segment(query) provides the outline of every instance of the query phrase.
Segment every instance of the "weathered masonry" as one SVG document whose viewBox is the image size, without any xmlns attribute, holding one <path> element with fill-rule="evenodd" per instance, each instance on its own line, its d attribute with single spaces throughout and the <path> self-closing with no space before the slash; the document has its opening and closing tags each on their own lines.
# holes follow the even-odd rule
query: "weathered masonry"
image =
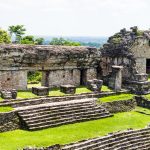
<svg viewBox="0 0 150 150">
<path fill-rule="evenodd" d="M 13 88 L 21 90 L 25 90 L 27 87 L 27 71 L 42 71 L 42 85 L 50 87 L 57 87 L 63 84 L 72 84 L 77 86 L 81 84 L 85 84 L 86 81 L 92 79 L 97 78 L 97 70 L 99 65 L 100 57 L 100 52 L 95 48 L 84 47 L 56 46 L 41 46 L 21 45 L 0 45 L 0 89 L 11 89 Z"/>
<path fill-rule="evenodd" d="M 103 77 L 107 79 L 108 79 L 110 74 L 112 71 L 112 66 L 115 65 L 119 66 L 123 66 L 123 81 L 130 80 L 134 80 L 136 74 L 146 73 L 150 73 L 150 31 L 142 31 L 137 29 L 139 28 L 135 27 L 132 27 L 130 31 L 128 31 L 125 29 L 120 30 L 120 32 L 114 35 L 109 38 L 107 43 L 102 46 L 104 47 L 100 49 L 101 53 L 101 60 L 100 64 L 102 72 L 101 72 Z"/>
<path fill-rule="evenodd" d="M 132 27 L 130 31 L 123 29 L 108 39 L 107 43 L 103 45 L 103 47 L 99 49 L 88 47 L 76 46 L 78 47 L 66 46 L 46 46 L 24 45 L 0 45 L 0 89 L 17 89 L 23 90 L 27 89 L 27 71 L 42 71 L 42 85 L 49 87 L 58 87 L 64 84 L 72 84 L 76 86 L 80 85 L 84 85 L 88 80 L 97 79 L 101 79 L 109 85 L 111 79 L 113 79 L 113 75 L 112 66 L 117 66 L 122 67 L 122 74 L 120 80 L 117 79 L 113 80 L 121 84 L 124 83 L 128 83 L 125 81 L 136 81 L 137 74 L 146 73 L 150 73 L 150 31 L 141 31 L 136 27 Z"/>
</svg>

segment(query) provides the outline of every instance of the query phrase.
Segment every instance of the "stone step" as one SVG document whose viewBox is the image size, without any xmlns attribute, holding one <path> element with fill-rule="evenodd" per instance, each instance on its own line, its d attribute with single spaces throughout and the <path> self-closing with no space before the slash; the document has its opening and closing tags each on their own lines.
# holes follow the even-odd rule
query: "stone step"
<svg viewBox="0 0 150 150">
<path fill-rule="evenodd" d="M 77 119 L 61 122 L 60 122 L 52 124 L 41 125 L 37 127 L 29 127 L 29 130 L 37 130 L 46 128 L 59 126 L 62 125 L 75 123 L 85 121 L 87 121 L 99 119 L 107 117 L 111 117 L 113 115 L 103 115 L 105 116 L 92 117 L 88 118 L 90 117 L 87 118 Z"/>
<path fill-rule="evenodd" d="M 29 127 L 34 126 L 39 126 L 45 124 L 51 124 L 59 122 L 67 121 L 76 119 L 78 122 L 78 118 L 80 120 L 82 120 L 82 118 L 89 118 L 90 119 L 92 117 L 100 117 L 106 114 L 101 113 L 103 114 L 101 114 L 97 113 L 95 114 L 88 114 L 75 116 L 73 115 L 74 116 L 70 115 L 71 116 L 66 115 L 66 117 L 58 119 L 51 120 L 47 119 L 42 120 L 44 121 L 41 120 L 40 122 L 40 119 L 38 123 L 38 121 L 34 123 L 35 122 L 32 123 L 31 121 L 31 123 L 27 121 L 26 123 L 27 123 Z M 106 115 L 108 115 L 107 113 Z"/>
<path fill-rule="evenodd" d="M 63 105 L 57 106 L 46 106 L 42 107 L 38 106 L 40 107 L 35 107 L 31 109 L 24 110 L 18 111 L 20 114 L 26 114 L 24 113 L 28 114 L 36 112 L 38 112 L 46 110 L 50 110 L 61 109 L 59 110 L 64 109 L 71 107 L 76 107 L 74 108 L 79 107 L 84 107 L 89 106 L 93 107 L 91 106 L 97 106 L 95 104 L 93 105 L 93 103 L 89 102 L 85 102 L 87 103 L 80 103 L 76 104 L 66 105 L 63 107 Z"/>
<path fill-rule="evenodd" d="M 82 110 L 90 109 L 94 108 L 94 106 L 88 105 L 85 106 L 80 106 L 66 107 L 65 109 L 61 108 L 63 109 L 59 108 L 61 109 L 55 109 L 47 108 L 46 110 L 42 110 L 28 113 L 26 115 L 26 112 L 22 113 L 21 111 L 21 113 L 19 112 L 17 113 L 23 117 L 33 116 L 34 114 L 34 116 L 42 114 L 44 114 L 52 112 L 59 112 L 66 111 L 79 110 L 81 109 Z M 95 109 L 99 109 L 105 111 L 105 109 L 100 106 L 96 106 L 95 105 Z"/>
<path fill-rule="evenodd" d="M 55 116 L 59 116 L 67 114 L 79 113 L 77 112 L 82 113 L 84 113 L 88 111 L 95 112 L 96 111 L 97 112 L 101 112 L 110 113 L 106 111 L 102 109 L 102 110 L 98 108 L 89 108 L 87 109 L 78 109 L 72 110 L 74 109 L 70 110 L 66 110 L 68 111 L 64 110 L 60 112 L 59 110 L 57 111 L 58 110 L 54 111 L 50 112 L 51 111 L 36 113 L 38 114 L 23 115 L 22 114 L 23 120 L 25 120 L 26 121 L 31 119 L 35 120 L 34 119 L 42 118 L 50 116 L 52 117 Z"/>
<path fill-rule="evenodd" d="M 118 150 L 127 149 L 129 150 L 130 147 L 132 149 L 133 146 L 137 144 L 130 144 L 130 140 L 129 142 L 128 139 L 125 139 L 125 142 L 122 143 L 121 141 L 117 141 L 118 143 L 120 142 L 120 144 L 119 144 L 117 148 L 115 144 L 116 144 L 114 140 L 114 143 L 109 142 L 111 141 L 111 139 L 108 141 L 107 142 L 104 146 L 101 142 L 97 143 L 99 142 L 96 143 L 87 145 L 83 147 L 77 148 L 73 148 L 71 149 L 82 150 L 91 150 L 89 149 L 96 150 L 101 150 L 99 149 L 106 150 L 111 150 L 109 149 L 114 150 Z M 143 143 L 143 141 L 147 140 L 148 135 L 146 138 L 139 142 L 139 143 Z M 137 143 L 136 139 L 133 141 L 131 142 L 135 143 L 133 142 Z M 139 140 L 141 140 L 140 138 Z M 66 148 L 65 150 L 67 150 Z"/>
<path fill-rule="evenodd" d="M 116 149 L 114 150 L 119 150 L 121 148 L 126 148 L 127 149 L 132 148 L 132 147 L 137 145 L 138 144 L 142 144 L 145 140 L 149 140 L 150 140 L 150 138 L 148 139 L 148 135 L 149 137 L 150 135 L 150 134 L 146 135 L 143 137 L 143 135 L 135 137 L 131 137 L 124 140 L 125 141 L 127 142 L 119 141 L 117 141 L 121 143 L 117 145 L 116 146 L 115 142 L 110 145 L 110 146 L 109 149 L 110 147 Z M 108 148 L 106 149 L 108 150 Z"/>
<path fill-rule="evenodd" d="M 86 147 L 87 149 L 87 145 L 93 144 L 92 147 L 95 143 L 95 145 L 99 144 L 97 145 L 101 144 L 100 145 L 99 149 L 101 146 L 101 149 L 104 144 L 107 145 L 109 143 L 110 145 L 110 141 L 114 141 L 115 142 L 114 145 L 117 141 L 118 144 L 117 139 L 118 137 L 120 140 L 120 135 L 124 141 L 125 138 L 125 140 L 129 138 L 131 135 L 131 137 L 134 136 L 139 136 L 139 133 L 141 137 L 141 134 L 147 134 L 145 135 L 149 134 L 148 135 L 150 134 L 150 130 L 145 129 L 147 130 L 142 131 L 142 133 L 137 131 L 136 133 L 135 131 L 135 133 L 131 131 L 127 132 L 126 132 L 125 136 L 124 133 L 122 136 L 122 133 L 118 133 L 118 134 L 112 136 L 110 135 L 100 138 L 102 137 L 99 138 L 95 138 L 95 139 L 88 140 L 84 142 L 79 143 L 70 145 L 64 147 L 63 150 L 71 149 L 72 148 L 76 149 L 80 148 L 79 149 L 83 147 L 83 148 Z M 119 143 L 120 143 L 120 142 L 118 139 Z"/>
<path fill-rule="evenodd" d="M 46 103 L 44 104 L 34 105 L 21 107 L 17 107 L 16 110 L 19 111 L 28 111 L 29 109 L 29 111 L 36 108 L 38 109 L 48 107 L 52 106 L 51 107 L 63 106 L 61 107 L 75 104 L 89 103 L 94 104 L 96 104 L 96 100 L 98 99 L 94 98 L 88 98 L 86 99 L 79 99 L 67 101 L 55 102 Z"/>
<path fill-rule="evenodd" d="M 43 118 L 39 118 L 31 119 L 33 118 L 26 120 L 26 122 L 27 124 L 34 123 L 42 121 L 52 120 L 56 120 L 70 117 L 74 117 L 75 118 L 79 116 L 81 117 L 85 116 L 98 115 L 102 115 L 106 114 L 109 115 L 109 113 L 100 113 L 99 111 L 91 112 L 93 111 L 89 111 L 85 112 L 81 113 L 83 112 L 81 112 L 69 114 L 65 114 L 64 112 L 64 115 L 60 115 L 58 114 L 57 116 L 53 115 L 52 116 L 50 115 L 44 118 L 42 117 Z"/>
</svg>

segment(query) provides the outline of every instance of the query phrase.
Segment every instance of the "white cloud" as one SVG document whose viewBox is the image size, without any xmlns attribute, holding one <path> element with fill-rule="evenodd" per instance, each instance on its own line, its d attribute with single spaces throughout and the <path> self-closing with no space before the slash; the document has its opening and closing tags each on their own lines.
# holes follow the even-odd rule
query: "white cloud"
<svg viewBox="0 0 150 150">
<path fill-rule="evenodd" d="M 150 22 L 148 18 L 150 11 L 149 7 L 150 5 L 150 0 L 0 0 L 0 13 L 1 15 L 0 20 L 1 24 L 0 26 L 6 28 L 10 25 L 15 24 L 25 24 L 28 30 L 28 33 L 33 34 L 47 34 L 52 35 L 56 34 L 67 35 L 89 35 L 93 36 L 95 35 L 99 36 L 104 35 L 110 35 L 124 27 L 129 27 L 135 25 L 137 25 L 143 28 L 149 28 Z"/>
</svg>

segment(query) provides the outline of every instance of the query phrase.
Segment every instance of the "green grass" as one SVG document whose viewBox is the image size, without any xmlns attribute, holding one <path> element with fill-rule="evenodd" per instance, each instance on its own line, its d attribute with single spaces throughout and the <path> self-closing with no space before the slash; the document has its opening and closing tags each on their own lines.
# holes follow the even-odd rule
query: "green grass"
<svg viewBox="0 0 150 150">
<path fill-rule="evenodd" d="M 134 95 L 132 94 L 118 94 L 116 95 L 108 96 L 100 98 L 98 99 L 102 102 L 109 102 L 114 101 L 125 100 L 132 99 Z"/>
<path fill-rule="evenodd" d="M 62 92 L 61 92 L 59 88 L 54 88 L 49 91 L 49 96 L 65 96 L 66 94 Z"/>
<path fill-rule="evenodd" d="M 140 112 L 145 114 L 150 115 L 150 109 L 148 109 L 140 107 L 136 107 L 135 111 Z"/>
<path fill-rule="evenodd" d="M 0 101 L 2 101 L 3 100 L 0 96 Z"/>
<path fill-rule="evenodd" d="M 3 112 L 9 112 L 13 110 L 13 108 L 8 106 L 2 107 L 1 105 L 0 109 L 0 113 Z"/>
<path fill-rule="evenodd" d="M 44 130 L 36 131 L 32 132 L 20 130 L 11 131 L 11 132 L 0 133 L 0 149 L 3 150 L 15 150 L 18 148 L 22 148 L 28 146 L 39 146 L 37 147 L 43 146 L 47 146 L 52 145 L 57 143 L 62 144 L 64 144 L 81 140 L 105 135 L 108 133 L 120 130 L 124 130 L 128 128 L 132 128 L 136 129 L 143 128 L 150 122 L 150 116 L 146 115 L 133 111 L 130 112 L 122 113 L 115 114 L 114 117 L 107 118 L 98 120 L 85 122 L 81 123 L 72 124 L 68 125 L 64 125 L 60 127 L 53 128 L 49 128 Z"/>
<path fill-rule="evenodd" d="M 30 91 L 18 91 L 18 95 L 17 98 L 34 98 L 38 97 L 38 96 L 34 94 Z M 49 93 L 49 96 L 64 96 L 69 94 L 64 94 L 62 91 L 61 93 L 59 88 L 52 88 Z M 80 86 L 76 88 L 76 92 L 75 94 L 89 93 L 93 92 L 92 91 L 88 89 L 84 86 Z M 37 84 L 28 84 L 28 88 L 36 87 L 41 86 L 41 83 Z M 112 91 L 106 86 L 102 86 L 102 91 Z M 1 101 L 3 99 L 1 98 L 0 98 Z"/>
<path fill-rule="evenodd" d="M 146 94 L 148 95 L 144 95 L 144 97 L 150 100 L 150 94 Z"/>
<path fill-rule="evenodd" d="M 39 84 L 29 84 L 28 83 L 27 88 L 37 87 L 40 87 L 41 85 L 41 83 L 37 83 Z"/>
<path fill-rule="evenodd" d="M 90 93 L 92 92 L 92 91 L 88 89 L 84 86 L 80 86 L 76 88 L 76 93 L 75 94 Z"/>
<path fill-rule="evenodd" d="M 101 90 L 104 92 L 113 91 L 107 87 L 108 86 L 103 85 Z"/>
<path fill-rule="evenodd" d="M 34 98 L 38 97 L 38 96 L 34 94 L 30 91 L 19 91 L 17 97 L 18 98 Z"/>
</svg>

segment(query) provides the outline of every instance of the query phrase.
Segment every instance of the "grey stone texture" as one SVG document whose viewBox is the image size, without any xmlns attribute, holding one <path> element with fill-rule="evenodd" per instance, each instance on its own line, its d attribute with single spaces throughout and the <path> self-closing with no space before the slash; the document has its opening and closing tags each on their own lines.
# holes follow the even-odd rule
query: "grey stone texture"
<svg viewBox="0 0 150 150">
<path fill-rule="evenodd" d="M 49 94 L 49 88 L 47 87 L 42 87 L 44 86 L 40 87 L 32 87 L 32 93 L 39 96 L 44 96 Z"/>
<path fill-rule="evenodd" d="M 103 84 L 103 81 L 102 80 L 94 79 L 92 80 L 88 80 L 86 85 L 88 89 L 90 89 L 92 91 L 96 92 L 100 92 Z"/>
<path fill-rule="evenodd" d="M 17 97 L 17 90 L 13 89 L 9 90 L 11 89 L 8 90 L 4 89 L 6 90 L 1 90 L 1 97 L 4 99 L 16 99 Z"/>
<path fill-rule="evenodd" d="M 136 109 L 134 108 L 138 105 L 137 104 L 135 99 L 130 99 L 128 100 L 122 100 L 109 102 L 103 103 L 102 106 L 104 107 L 111 113 L 126 112 L 130 111 L 134 109 Z"/>
<path fill-rule="evenodd" d="M 150 92 L 150 81 L 148 81 L 148 76 L 149 75 L 145 74 L 141 73 L 143 74 L 135 74 L 134 77 L 135 77 L 134 80 L 131 81 L 127 81 L 127 82 L 128 89 L 132 90 L 130 91 L 138 95 L 149 94 Z"/>
<path fill-rule="evenodd" d="M 0 132 L 4 132 L 13 130 L 21 128 L 20 127 L 20 122 L 18 117 L 16 113 L 17 112 L 12 111 L 11 112 L 1 113 L 0 114 Z"/>
<path fill-rule="evenodd" d="M 109 87 L 116 91 L 120 91 L 122 88 L 122 74 L 123 66 L 112 66 L 112 73 L 109 80 Z"/>
<path fill-rule="evenodd" d="M 60 87 L 60 91 L 66 94 L 75 94 L 76 90 L 76 86 L 72 85 L 61 85 Z"/>
<path fill-rule="evenodd" d="M 1 44 L 0 47 L 0 89 L 10 88 L 14 88 L 18 90 L 23 90 L 27 89 L 27 71 L 34 71 L 38 70 L 43 72 L 42 82 L 42 86 L 57 87 L 63 84 L 67 84 L 80 85 L 82 80 L 87 80 L 95 78 L 97 75 L 96 71 L 99 64 L 100 58 L 100 51 L 96 48 L 77 46 L 48 46 L 42 45 L 44 46 L 28 45 L 5 45 Z M 81 77 L 81 70 L 85 71 L 85 77 Z"/>
<path fill-rule="evenodd" d="M 135 96 L 135 100 L 136 100 L 138 106 L 150 109 L 150 100 L 142 96 Z"/>
</svg>

